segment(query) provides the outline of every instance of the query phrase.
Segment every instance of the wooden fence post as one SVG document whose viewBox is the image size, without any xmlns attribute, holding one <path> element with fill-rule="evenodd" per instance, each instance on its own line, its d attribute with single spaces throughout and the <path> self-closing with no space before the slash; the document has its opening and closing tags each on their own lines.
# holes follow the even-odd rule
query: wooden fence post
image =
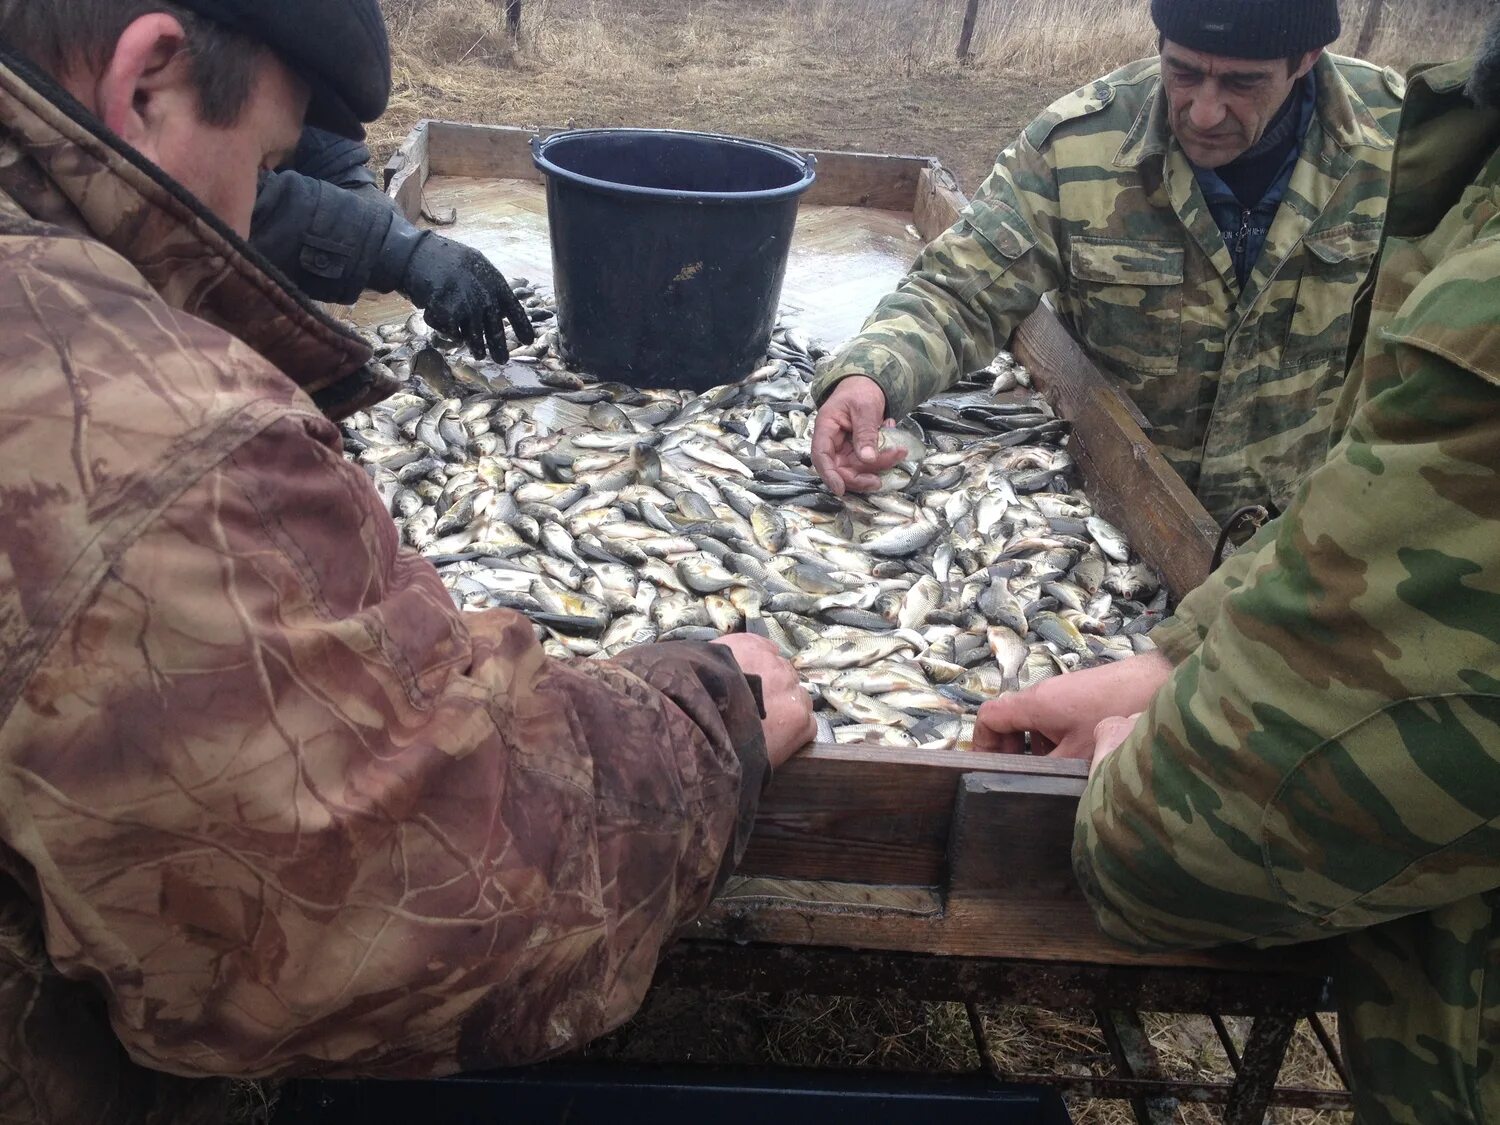
<svg viewBox="0 0 1500 1125">
<path fill-rule="evenodd" d="M 970 60 L 972 41 L 975 30 L 980 0 L 968 0 L 957 49 L 958 62 L 967 64 Z"/>
<path fill-rule="evenodd" d="M 1368 58 L 1378 34 L 1384 9 L 1384 0 L 1369 0 L 1355 48 L 1354 54 L 1360 58 Z"/>
</svg>

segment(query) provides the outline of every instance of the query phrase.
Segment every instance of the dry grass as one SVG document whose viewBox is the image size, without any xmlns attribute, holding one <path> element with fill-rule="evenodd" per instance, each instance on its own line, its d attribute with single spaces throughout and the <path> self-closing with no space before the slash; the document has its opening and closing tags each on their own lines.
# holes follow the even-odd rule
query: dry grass
<svg viewBox="0 0 1500 1125">
<path fill-rule="evenodd" d="M 386 0 L 385 6 L 399 50 L 431 64 L 512 62 L 519 55 L 549 66 L 573 66 L 629 78 L 635 72 L 749 64 L 811 53 L 832 71 L 898 68 L 904 73 L 952 66 L 964 10 L 963 0 L 745 0 L 727 7 L 704 0 L 525 0 L 522 39 L 513 45 L 504 31 L 503 4 L 491 0 Z M 972 64 L 1036 75 L 1059 75 L 1080 82 L 1153 50 L 1156 36 L 1146 3 L 1114 0 L 982 0 L 972 46 Z M 1486 0 L 1420 0 L 1398 4 L 1387 1 L 1371 57 L 1400 66 L 1446 56 L 1454 44 L 1468 42 L 1486 11 Z M 1345 2 L 1346 33 L 1335 49 L 1351 53 L 1370 1 Z"/>
<path fill-rule="evenodd" d="M 380 159 L 422 115 L 514 124 L 691 126 L 749 133 L 791 143 L 938 155 L 972 191 L 1004 143 L 1050 100 L 1123 62 L 1151 53 L 1155 40 L 1145 0 L 982 0 L 971 65 L 959 67 L 954 57 L 964 0 L 525 0 L 520 42 L 510 42 L 498 0 L 385 0 L 397 53 L 397 90 L 392 112 L 372 136 Z M 1396 67 L 1447 57 L 1475 39 L 1488 0 L 1386 0 L 1384 25 L 1370 55 Z M 1346 36 L 1338 48 L 1350 51 L 1368 0 L 1345 0 Z"/>
</svg>

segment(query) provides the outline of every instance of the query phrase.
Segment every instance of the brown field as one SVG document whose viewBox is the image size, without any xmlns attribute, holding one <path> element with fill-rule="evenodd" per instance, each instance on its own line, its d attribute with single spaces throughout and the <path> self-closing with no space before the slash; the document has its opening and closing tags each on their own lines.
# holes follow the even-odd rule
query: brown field
<svg viewBox="0 0 1500 1125">
<path fill-rule="evenodd" d="M 502 124 L 566 126 L 636 125 L 729 131 L 802 146 L 937 155 L 971 192 L 987 172 L 997 152 L 1041 109 L 1060 94 L 1155 48 L 1145 0 L 982 0 L 970 66 L 954 60 L 964 0 L 524 0 L 521 40 L 511 43 L 497 0 L 385 0 L 398 54 L 397 89 L 392 111 L 371 136 L 379 161 L 419 117 L 434 116 Z M 1409 0 L 1388 6 L 1370 57 L 1398 68 L 1448 57 L 1476 37 L 1485 0 Z M 1352 51 L 1368 0 L 1346 0 L 1343 51 Z"/>
<path fill-rule="evenodd" d="M 1051 101 L 1093 77 L 1155 49 L 1146 0 L 983 0 L 969 66 L 954 60 L 963 0 L 525 0 L 521 38 L 512 43 L 496 0 L 384 0 L 397 50 L 397 87 L 391 113 L 372 131 L 371 146 L 380 161 L 421 116 L 516 125 L 685 127 L 737 133 L 798 145 L 938 156 L 972 193 L 1012 135 Z M 977 1067 L 962 1006 L 747 996 L 718 999 L 658 992 L 640 1018 L 592 1052 L 616 1058 L 951 1070 Z M 1105 1043 L 1088 1015 L 999 1007 L 984 1011 L 992 1049 L 1006 1070 L 1108 1071 Z M 1398 68 L 1450 57 L 1475 40 L 1487 5 L 1483 0 L 1406 0 L 1388 4 L 1370 58 Z M 1230 1070 L 1206 1019 L 1152 1016 L 1147 1029 L 1170 1074 L 1223 1081 Z M 1300 1029 L 1282 1079 L 1296 1085 L 1338 1086 L 1305 1023 Z M 1090 1125 L 1123 1125 L 1133 1119 L 1124 1102 L 1074 1103 L 1076 1119 Z M 1351 52 L 1369 0 L 1346 0 L 1344 52 Z M 1312 1125 L 1348 1120 L 1339 1115 L 1277 1111 L 1267 1120 Z M 1183 1123 L 1216 1122 L 1218 1113 L 1193 1105 L 1178 1112 Z"/>
</svg>

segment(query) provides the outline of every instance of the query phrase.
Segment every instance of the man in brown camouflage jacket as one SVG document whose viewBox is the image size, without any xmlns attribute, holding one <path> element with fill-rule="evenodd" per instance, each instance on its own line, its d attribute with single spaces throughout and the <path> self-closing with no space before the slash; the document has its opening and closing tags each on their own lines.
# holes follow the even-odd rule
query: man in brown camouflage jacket
<svg viewBox="0 0 1500 1125">
<path fill-rule="evenodd" d="M 743 847 L 766 771 L 811 736 L 810 706 L 789 669 L 757 643 L 652 646 L 589 665 L 546 659 L 527 620 L 507 612 L 459 615 L 431 566 L 404 550 L 368 479 L 343 459 L 335 417 L 385 393 L 365 373 L 366 347 L 262 269 L 244 242 L 258 173 L 295 145 L 305 119 L 351 132 L 382 111 L 389 89 L 389 56 L 376 0 L 0 1 L 0 371 L 6 390 L 0 472 L 0 1121 L 92 1125 L 227 1120 L 215 1077 L 304 1073 L 428 1075 L 552 1056 L 622 1023 L 640 1003 L 663 943 L 701 908 Z M 759 677 L 768 718 L 762 723 L 749 673 Z"/>
<path fill-rule="evenodd" d="M 1344 367 L 1353 299 L 1371 266 L 1384 211 L 1402 82 L 1393 72 L 1323 52 L 1341 29 L 1336 0 L 1153 0 L 1152 13 L 1163 38 L 1160 55 L 1131 64 L 1054 103 L 1011 145 L 954 227 L 926 248 L 900 287 L 881 302 L 859 335 L 825 366 L 813 390 L 821 405 L 813 444 L 814 463 L 834 491 L 872 489 L 894 456 L 876 450 L 877 429 L 993 359 L 1022 321 L 1049 296 L 1093 360 L 1136 404 L 1149 422 L 1151 439 L 1215 518 L 1225 522 L 1240 506 L 1286 502 L 1301 477 L 1322 463 Z"/>
</svg>

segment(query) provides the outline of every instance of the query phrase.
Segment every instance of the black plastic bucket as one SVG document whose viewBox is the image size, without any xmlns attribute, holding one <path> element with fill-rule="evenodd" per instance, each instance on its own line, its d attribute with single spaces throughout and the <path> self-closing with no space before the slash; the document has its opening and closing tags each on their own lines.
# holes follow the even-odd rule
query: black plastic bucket
<svg viewBox="0 0 1500 1125">
<path fill-rule="evenodd" d="M 536 166 L 545 173 L 561 344 L 567 362 L 598 377 L 634 385 L 702 389 L 744 378 L 764 357 L 775 323 L 800 197 L 815 180 L 815 160 L 782 147 L 738 138 L 665 130 L 603 129 L 565 132 L 532 141 Z"/>
</svg>

